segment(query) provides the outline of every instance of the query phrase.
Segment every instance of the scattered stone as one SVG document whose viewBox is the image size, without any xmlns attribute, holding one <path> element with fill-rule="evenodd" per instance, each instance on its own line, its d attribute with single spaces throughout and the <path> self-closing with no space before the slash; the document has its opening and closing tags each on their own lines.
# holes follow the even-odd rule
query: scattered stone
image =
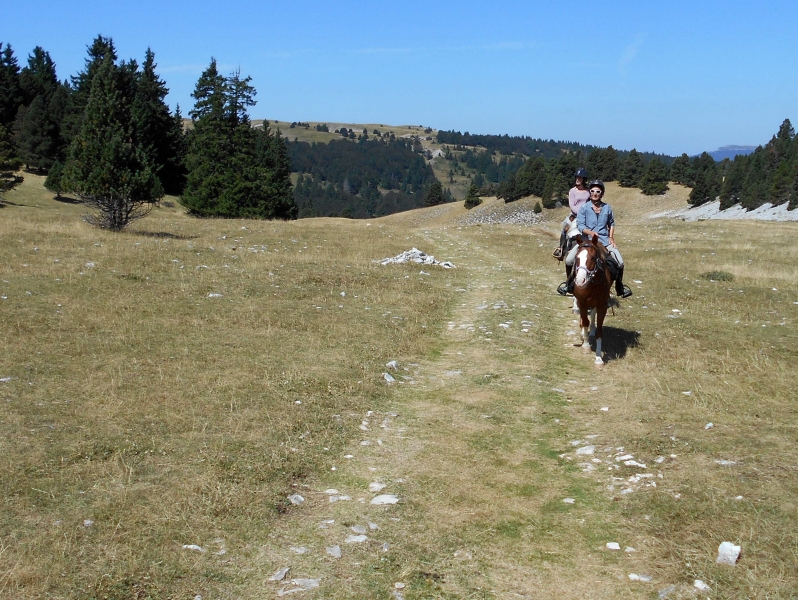
<svg viewBox="0 0 798 600">
<path fill-rule="evenodd" d="M 394 584 L 394 588 L 397 589 L 403 589 L 405 588 L 405 584 L 401 582 L 397 582 Z"/>
<path fill-rule="evenodd" d="M 663 600 L 676 590 L 676 586 L 675 585 L 671 585 L 658 591 L 658 596 L 660 600 Z"/>
<path fill-rule="evenodd" d="M 204 553 L 206 552 L 206 550 L 200 546 L 195 544 L 185 544 L 181 546 L 183 549 Z"/>
<path fill-rule="evenodd" d="M 286 567 L 280 569 L 276 572 L 270 577 L 269 576 L 268 581 L 282 581 L 290 570 L 290 567 Z"/>
<path fill-rule="evenodd" d="M 298 494 L 293 494 L 288 496 L 289 501 L 294 505 L 300 505 L 305 501 L 304 497 Z"/>
<path fill-rule="evenodd" d="M 686 396 L 691 396 L 692 392 L 693 391 L 683 391 L 682 394 Z"/>
<path fill-rule="evenodd" d="M 394 370 L 398 370 L 398 363 L 396 360 L 392 360 L 385 364 L 386 368 Z"/>
<path fill-rule="evenodd" d="M 566 393 L 564 389 L 558 388 L 552 388 L 551 387 L 552 391 L 559 393 Z"/>
<path fill-rule="evenodd" d="M 694 583 L 694 587 L 699 590 L 702 591 L 709 591 L 711 590 L 710 586 L 701 580 L 695 580 Z"/>
<path fill-rule="evenodd" d="M 609 411 L 609 407 L 601 407 L 600 410 L 604 412 L 608 412 Z"/>
<path fill-rule="evenodd" d="M 615 542 L 610 542 L 606 543 L 606 548 L 610 550 L 620 550 L 620 546 L 619 543 Z"/>
<path fill-rule="evenodd" d="M 336 489 L 332 488 L 326 490 L 323 492 L 329 495 L 337 495 L 341 493 Z"/>
<path fill-rule="evenodd" d="M 218 293 L 209 293 L 208 298 L 222 298 L 223 296 L 222 294 Z"/>
<path fill-rule="evenodd" d="M 396 381 L 394 377 L 385 371 L 382 375 L 386 382 L 390 384 L 395 382 Z"/>
<path fill-rule="evenodd" d="M 286 590 L 284 589 L 279 590 L 277 594 L 280 597 L 299 592 L 308 591 L 319 587 L 320 581 L 317 579 L 294 579 L 290 581 L 294 585 L 298 586 L 298 587 Z"/>
<path fill-rule="evenodd" d="M 724 466 L 731 466 L 736 464 L 736 462 L 730 460 L 722 459 L 720 460 L 715 460 L 714 462 L 719 465 Z"/>
<path fill-rule="evenodd" d="M 334 503 L 340 501 L 348 501 L 352 499 L 350 496 L 346 495 L 332 495 L 328 498 L 330 503 Z"/>
<path fill-rule="evenodd" d="M 632 547 L 628 547 L 628 545 L 625 549 L 626 554 L 627 553 L 631 553 L 635 552 L 635 549 Z"/>
<path fill-rule="evenodd" d="M 396 504 L 400 499 L 395 495 L 389 494 L 385 494 L 374 497 L 370 502 L 371 505 L 389 505 Z"/>
<path fill-rule="evenodd" d="M 647 466 L 634 460 L 626 460 L 625 462 L 624 460 L 624 465 L 642 468 L 647 468 Z"/>
<path fill-rule="evenodd" d="M 575 499 L 569 497 L 563 499 L 563 502 L 567 504 L 575 504 Z"/>
<path fill-rule="evenodd" d="M 739 558 L 741 550 L 741 547 L 733 544 L 733 543 L 723 541 L 718 548 L 718 556 L 715 563 L 722 564 L 726 564 L 734 567 Z"/>
<path fill-rule="evenodd" d="M 340 559 L 342 555 L 341 549 L 339 545 L 335 545 L 330 547 L 326 547 L 326 553 L 336 559 Z"/>
<path fill-rule="evenodd" d="M 89 527 L 93 526 L 94 522 L 93 520 L 89 519 L 85 519 L 83 522 L 83 526 L 88 528 Z"/>
<path fill-rule="evenodd" d="M 386 484 L 384 484 L 377 482 L 373 482 L 369 484 L 368 489 L 371 493 L 376 493 L 380 491 L 386 487 Z"/>
<path fill-rule="evenodd" d="M 631 581 L 637 581 L 648 582 L 652 581 L 652 577 L 648 575 L 631 573 L 628 576 Z"/>
<path fill-rule="evenodd" d="M 577 449 L 576 452 L 577 455 L 591 455 L 593 454 L 595 450 L 595 446 L 591 445 L 587 445 Z"/>
<path fill-rule="evenodd" d="M 4 378 L 0 378 L 0 382 L 6 382 L 11 381 L 12 378 L 10 377 L 2 377 Z"/>
<path fill-rule="evenodd" d="M 305 554 L 309 552 L 309 548 L 302 546 L 291 546 L 290 550 L 300 555 Z"/>
<path fill-rule="evenodd" d="M 711 421 L 704 426 L 705 431 L 706 430 L 708 430 L 714 427 L 714 425 Z"/>
<path fill-rule="evenodd" d="M 351 529 L 354 533 L 359 534 L 364 534 L 367 532 L 367 528 L 364 526 L 360 525 L 356 525 L 351 527 Z"/>
<path fill-rule="evenodd" d="M 364 542 L 368 539 L 366 535 L 350 535 L 346 537 L 345 542 L 348 543 L 360 543 Z"/>
<path fill-rule="evenodd" d="M 380 528 L 378 524 L 372 522 L 368 522 L 368 525 L 369 529 L 373 531 L 381 529 Z"/>
</svg>

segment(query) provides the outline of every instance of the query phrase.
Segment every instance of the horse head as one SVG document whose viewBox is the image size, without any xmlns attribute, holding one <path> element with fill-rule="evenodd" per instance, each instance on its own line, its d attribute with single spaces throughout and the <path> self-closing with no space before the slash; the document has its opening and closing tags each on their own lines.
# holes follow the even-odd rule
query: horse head
<svg viewBox="0 0 798 600">
<path fill-rule="evenodd" d="M 579 245 L 574 265 L 575 275 L 575 285 L 579 287 L 584 287 L 591 283 L 602 283 L 601 275 L 604 275 L 605 262 L 604 253 L 599 243 L 598 236 L 594 234 L 590 237 L 580 234 L 576 237 Z"/>
</svg>

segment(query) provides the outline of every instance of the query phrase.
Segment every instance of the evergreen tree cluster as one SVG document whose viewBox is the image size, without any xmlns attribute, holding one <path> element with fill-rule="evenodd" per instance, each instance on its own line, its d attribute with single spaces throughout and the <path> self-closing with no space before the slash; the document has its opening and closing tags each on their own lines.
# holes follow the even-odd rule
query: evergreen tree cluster
<svg viewBox="0 0 798 600">
<path fill-rule="evenodd" d="M 562 153 L 557 157 L 548 160 L 542 156 L 529 157 L 517 172 L 498 187 L 497 195 L 508 203 L 527 196 L 533 195 L 541 197 L 543 208 L 553 208 L 558 202 L 563 204 L 567 201 L 569 189 L 574 185 L 574 174 L 579 167 L 587 168 L 589 179 L 600 179 L 606 182 L 618 180 L 623 187 L 639 187 L 644 194 L 652 195 L 665 193 L 670 174 L 668 166 L 662 157 L 655 155 L 646 163 L 643 155 L 634 149 L 623 156 L 611 146 L 605 149 L 596 149 L 586 156 L 580 151 L 572 153 Z"/>
<path fill-rule="evenodd" d="M 724 175 L 722 184 L 718 186 L 722 209 L 741 203 L 747 210 L 752 210 L 767 202 L 777 206 L 787 202 L 790 210 L 798 208 L 798 140 L 790 120 L 786 119 L 781 125 L 776 135 L 764 146 L 758 147 L 751 155 L 737 155 L 733 161 L 726 159 L 719 164 L 719 169 Z"/>
<path fill-rule="evenodd" d="M 424 206 L 431 187 L 436 181 L 432 170 L 423 157 L 413 150 L 413 140 L 385 136 L 381 138 L 362 138 L 355 143 L 344 140 L 333 140 L 327 143 L 288 142 L 288 151 L 292 170 L 300 174 L 294 193 L 299 217 L 332 216 L 347 216 L 357 218 L 380 216 Z M 452 197 L 448 190 L 441 190 L 445 201 Z"/>
<path fill-rule="evenodd" d="M 212 59 L 210 65 L 200 76 L 192 96 L 195 100 L 194 109 L 189 113 L 194 124 L 187 137 L 186 167 L 188 172 L 186 186 L 180 201 L 192 214 L 202 217 L 288 219 L 296 218 L 297 210 L 293 199 L 290 178 L 290 164 L 285 144 L 279 131 L 272 133 L 265 122 L 261 129 L 252 128 L 247 109 L 255 104 L 255 90 L 250 84 L 250 77 L 242 78 L 238 71 L 226 78 L 218 72 L 216 61 Z"/>
</svg>

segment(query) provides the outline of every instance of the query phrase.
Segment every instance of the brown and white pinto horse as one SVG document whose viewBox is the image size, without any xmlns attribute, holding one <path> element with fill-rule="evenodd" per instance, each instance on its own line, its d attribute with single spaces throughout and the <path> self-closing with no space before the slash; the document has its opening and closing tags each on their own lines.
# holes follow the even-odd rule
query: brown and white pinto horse
<svg viewBox="0 0 798 600">
<path fill-rule="evenodd" d="M 607 250 L 598 240 L 598 236 L 594 234 L 590 240 L 581 234 L 576 238 L 579 245 L 574 265 L 574 288 L 573 293 L 579 310 L 582 340 L 582 349 L 590 350 L 589 336 L 595 331 L 596 349 L 595 365 L 604 365 L 602 357 L 603 323 L 608 309 L 611 284 L 611 275 L 606 263 Z M 594 320 L 593 324 L 590 317 Z"/>
</svg>

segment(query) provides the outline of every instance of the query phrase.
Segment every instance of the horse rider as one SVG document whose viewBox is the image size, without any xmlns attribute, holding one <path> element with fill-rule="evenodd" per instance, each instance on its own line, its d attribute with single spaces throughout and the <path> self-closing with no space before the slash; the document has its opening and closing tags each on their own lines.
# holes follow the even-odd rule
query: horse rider
<svg viewBox="0 0 798 600">
<path fill-rule="evenodd" d="M 573 245 L 575 236 L 579 233 L 575 223 L 579 208 L 589 200 L 589 194 L 586 184 L 588 174 L 585 168 L 579 168 L 575 173 L 575 185 L 569 191 L 569 205 L 571 212 L 563 221 L 559 247 L 554 251 L 553 255 L 557 260 L 562 261 Z M 566 278 L 570 277 L 571 266 L 566 263 Z"/>
<path fill-rule="evenodd" d="M 596 234 L 607 251 L 607 259 L 611 272 L 617 272 L 615 279 L 615 290 L 617 295 L 622 298 L 632 297 L 632 290 L 623 284 L 624 263 L 614 238 L 615 226 L 614 214 L 610 205 L 602 201 L 605 191 L 605 184 L 599 180 L 593 180 L 588 186 L 590 201 L 582 205 L 577 214 L 577 223 L 578 231 L 588 239 Z M 558 288 L 560 294 L 573 293 L 574 281 L 573 273 L 571 272 L 566 286 Z M 575 244 L 566 257 L 566 265 L 573 266 L 578 252 L 579 246 Z"/>
</svg>

